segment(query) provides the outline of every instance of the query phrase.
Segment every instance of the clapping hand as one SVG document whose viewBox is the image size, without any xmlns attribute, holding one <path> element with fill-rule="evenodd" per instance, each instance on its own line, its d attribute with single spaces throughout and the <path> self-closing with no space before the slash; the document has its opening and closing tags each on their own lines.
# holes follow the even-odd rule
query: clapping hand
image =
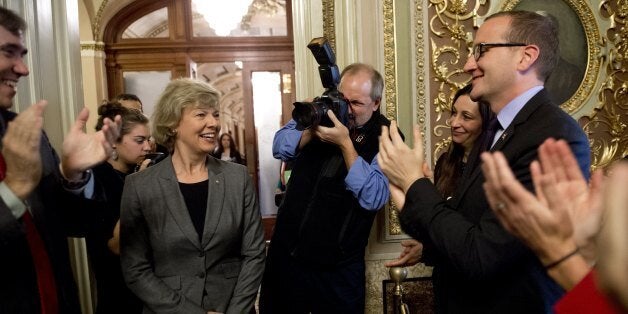
<svg viewBox="0 0 628 314">
<path fill-rule="evenodd" d="M 62 151 L 61 170 L 65 178 L 71 181 L 76 181 L 82 177 L 83 172 L 108 159 L 111 155 L 113 151 L 113 146 L 119 137 L 121 125 L 121 117 L 117 115 L 114 121 L 107 118 L 104 119 L 104 124 L 101 130 L 97 132 L 89 134 L 85 133 L 84 129 L 89 115 L 88 109 L 84 108 L 81 112 L 63 143 Z"/>
<path fill-rule="evenodd" d="M 39 183 L 42 174 L 42 170 L 40 150 L 43 121 L 43 113 L 47 103 L 44 99 L 32 105 L 9 123 L 5 134 L 3 138 L 2 154 L 4 158 L 6 166 L 6 171 L 4 181 L 8 188 L 21 200 L 25 200 L 33 190 Z"/>
<path fill-rule="evenodd" d="M 401 210 L 405 201 L 405 195 L 410 187 L 416 180 L 425 176 L 423 168 L 424 159 L 423 154 L 424 153 L 422 137 L 420 131 L 419 126 L 414 126 L 414 148 L 412 149 L 404 143 L 399 133 L 396 122 L 392 121 L 390 127 L 383 126 L 380 139 L 378 159 L 377 160 L 380 167 L 389 180 L 393 200 Z"/>
</svg>

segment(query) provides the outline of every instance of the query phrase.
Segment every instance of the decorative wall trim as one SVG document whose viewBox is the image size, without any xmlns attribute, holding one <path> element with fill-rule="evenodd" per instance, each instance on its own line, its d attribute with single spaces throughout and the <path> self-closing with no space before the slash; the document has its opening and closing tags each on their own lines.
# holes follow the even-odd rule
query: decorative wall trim
<svg viewBox="0 0 628 314">
<path fill-rule="evenodd" d="M 394 5 L 393 0 L 383 0 L 383 18 L 384 40 L 384 83 L 386 110 L 385 114 L 387 118 L 394 120 L 397 116 L 397 110 L 396 57 L 395 34 L 395 22 Z M 395 204 L 391 199 L 386 208 L 387 214 L 386 230 L 384 230 L 384 240 L 388 239 L 392 236 L 398 236 L 403 234 L 400 226 L 397 208 Z"/>
<path fill-rule="evenodd" d="M 100 51 L 104 52 L 105 50 L 105 46 L 104 42 L 85 41 L 81 42 L 80 47 L 81 51 Z"/>
<path fill-rule="evenodd" d="M 335 7 L 334 0 L 322 0 L 322 7 L 323 13 L 322 11 L 323 21 L 323 35 L 329 42 L 333 50 L 336 51 L 336 42 L 335 19 Z"/>
<path fill-rule="evenodd" d="M 592 164 L 594 168 L 601 168 L 610 165 L 613 161 L 628 155 L 628 80 L 625 75 L 628 64 L 628 38 L 626 28 L 628 24 L 628 18 L 624 12 L 628 12 L 628 2 L 616 0 L 605 0 L 600 3 L 598 15 L 608 17 L 610 25 L 604 32 L 603 42 L 608 44 L 605 57 L 606 61 L 603 74 L 604 78 L 599 90 L 596 108 L 583 128 L 589 137 L 592 153 Z"/>
<path fill-rule="evenodd" d="M 395 29 L 395 21 L 393 0 L 384 0 L 383 5 L 384 48 L 384 72 L 385 96 L 386 110 L 385 115 L 390 119 L 395 119 L 397 114 L 397 103 L 396 80 L 396 62 Z"/>
<path fill-rule="evenodd" d="M 102 0 L 102 2 L 92 22 L 92 32 L 94 40 L 99 40 L 101 30 L 101 26 L 102 16 L 104 11 L 108 4 L 108 0 Z"/>
</svg>

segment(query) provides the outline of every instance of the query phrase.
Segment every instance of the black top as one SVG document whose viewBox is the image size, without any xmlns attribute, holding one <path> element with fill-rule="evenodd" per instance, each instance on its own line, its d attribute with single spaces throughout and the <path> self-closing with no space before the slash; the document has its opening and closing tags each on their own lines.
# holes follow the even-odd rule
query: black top
<svg viewBox="0 0 628 314">
<path fill-rule="evenodd" d="M 201 241 L 203 232 L 206 213 L 209 183 L 208 179 L 200 182 L 188 184 L 179 182 L 179 187 L 185 201 L 190 217 L 199 237 Z"/>
<path fill-rule="evenodd" d="M 279 208 L 272 242 L 275 249 L 290 253 L 296 259 L 311 266 L 322 267 L 334 267 L 364 260 L 364 252 L 374 218 L 377 212 L 363 209 L 350 190 L 346 189 L 344 180 L 347 174 L 341 151 L 337 146 L 314 139 L 303 148 L 294 161 L 292 173 L 283 202 Z M 382 125 L 390 125 L 389 121 L 378 113 L 374 113 L 370 120 L 361 128 L 352 130 L 352 142 L 359 156 L 369 163 L 375 158 L 379 148 L 379 137 Z"/>
<path fill-rule="evenodd" d="M 97 308 L 96 313 L 142 313 L 142 303 L 126 286 L 121 272 L 120 257 L 112 252 L 107 245 L 109 239 L 113 238 L 113 230 L 120 217 L 120 209 L 121 197 L 124 185 L 124 181 L 127 174 L 116 170 L 107 161 L 93 168 L 96 184 L 95 188 L 102 191 L 103 197 L 93 200 L 85 200 L 85 213 L 89 212 L 89 220 L 86 239 L 86 243 L 91 264 L 96 278 L 97 288 Z"/>
</svg>

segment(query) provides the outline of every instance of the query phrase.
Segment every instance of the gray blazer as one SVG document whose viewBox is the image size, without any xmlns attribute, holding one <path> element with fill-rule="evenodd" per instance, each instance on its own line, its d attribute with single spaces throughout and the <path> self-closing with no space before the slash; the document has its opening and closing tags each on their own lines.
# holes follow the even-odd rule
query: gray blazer
<svg viewBox="0 0 628 314">
<path fill-rule="evenodd" d="M 144 313 L 206 313 L 212 311 L 227 313 L 247 313 L 253 306 L 263 273 L 265 255 L 262 224 L 254 187 L 244 166 L 208 157 L 209 190 L 204 230 L 201 243 L 193 225 L 175 175 L 172 161 L 169 157 L 161 162 L 141 172 L 130 175 L 126 178 L 121 204 L 121 262 L 123 274 L 127 285 L 145 304 Z"/>
</svg>

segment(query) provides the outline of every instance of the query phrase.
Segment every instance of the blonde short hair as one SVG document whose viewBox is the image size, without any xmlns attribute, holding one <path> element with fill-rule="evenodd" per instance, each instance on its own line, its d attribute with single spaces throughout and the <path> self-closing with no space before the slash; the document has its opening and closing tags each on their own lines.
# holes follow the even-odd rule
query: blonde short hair
<svg viewBox="0 0 628 314">
<path fill-rule="evenodd" d="M 219 103 L 220 93 L 212 86 L 202 81 L 186 78 L 181 78 L 172 81 L 169 83 L 159 98 L 152 116 L 153 128 L 153 136 L 156 142 L 164 146 L 171 152 L 173 151 L 176 134 L 174 130 L 180 122 L 183 110 L 187 107 L 192 106 L 195 108 L 206 108 L 219 110 Z"/>
</svg>

